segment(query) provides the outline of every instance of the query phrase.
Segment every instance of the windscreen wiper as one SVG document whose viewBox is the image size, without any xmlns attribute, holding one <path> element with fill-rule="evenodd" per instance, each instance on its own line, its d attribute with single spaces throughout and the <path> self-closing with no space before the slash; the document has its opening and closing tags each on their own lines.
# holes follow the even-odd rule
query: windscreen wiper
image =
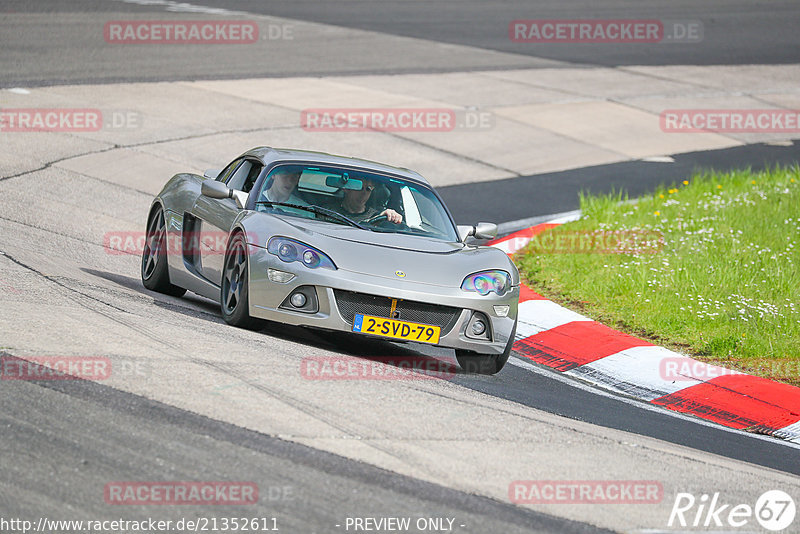
<svg viewBox="0 0 800 534">
<path fill-rule="evenodd" d="M 255 203 L 258 205 L 266 205 L 270 207 L 280 206 L 289 207 L 311 212 L 317 214 L 327 216 L 336 220 L 342 221 L 350 225 L 366 231 L 368 229 L 360 224 L 336 211 L 325 208 L 315 205 L 303 205 L 288 203 L 262 200 Z"/>
</svg>

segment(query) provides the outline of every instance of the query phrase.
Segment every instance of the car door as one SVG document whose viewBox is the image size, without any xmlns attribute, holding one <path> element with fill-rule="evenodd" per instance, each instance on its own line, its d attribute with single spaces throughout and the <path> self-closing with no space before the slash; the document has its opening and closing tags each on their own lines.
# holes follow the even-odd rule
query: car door
<svg viewBox="0 0 800 534">
<path fill-rule="evenodd" d="M 193 207 L 192 214 L 195 219 L 193 233 L 194 244 L 199 252 L 197 258 L 200 264 L 194 265 L 202 276 L 215 284 L 220 286 L 224 259 L 224 255 L 229 233 L 234 222 L 240 211 L 233 198 L 213 199 L 200 194 Z M 252 186 L 262 169 L 261 163 L 248 157 L 234 162 L 220 174 L 219 180 L 224 181 L 229 188 L 242 190 Z"/>
</svg>

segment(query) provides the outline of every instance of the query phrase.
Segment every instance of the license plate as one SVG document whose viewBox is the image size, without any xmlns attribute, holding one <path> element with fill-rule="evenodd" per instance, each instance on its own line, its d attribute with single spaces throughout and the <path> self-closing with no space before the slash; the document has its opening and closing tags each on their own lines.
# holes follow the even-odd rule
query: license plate
<svg viewBox="0 0 800 534">
<path fill-rule="evenodd" d="M 426 343 L 437 344 L 440 336 L 440 327 L 379 317 L 357 314 L 355 317 L 352 331 L 392 338 Z"/>
</svg>

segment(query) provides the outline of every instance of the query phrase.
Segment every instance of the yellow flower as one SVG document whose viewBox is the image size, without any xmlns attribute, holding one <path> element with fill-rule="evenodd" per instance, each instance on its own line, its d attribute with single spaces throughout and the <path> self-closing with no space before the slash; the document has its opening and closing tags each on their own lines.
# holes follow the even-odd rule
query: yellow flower
<svg viewBox="0 0 800 534">
<path fill-rule="evenodd" d="M 755 182 L 757 181 L 753 180 L 752 179 L 751 184 L 755 185 L 757 183 Z"/>
<path fill-rule="evenodd" d="M 722 189 L 722 185 L 717 185 L 717 189 Z"/>
<path fill-rule="evenodd" d="M 661 194 L 660 193 L 659 198 L 663 199 L 665 197 L 663 196 L 665 195 Z"/>
<path fill-rule="evenodd" d="M 660 212 L 659 211 L 655 211 L 654 214 L 655 216 L 659 216 L 660 214 Z"/>
<path fill-rule="evenodd" d="M 688 185 L 689 184 L 688 180 L 684 180 L 683 183 L 684 185 Z"/>
<path fill-rule="evenodd" d="M 791 178 L 791 183 L 794 183 L 795 181 L 795 179 L 793 178 Z"/>
</svg>

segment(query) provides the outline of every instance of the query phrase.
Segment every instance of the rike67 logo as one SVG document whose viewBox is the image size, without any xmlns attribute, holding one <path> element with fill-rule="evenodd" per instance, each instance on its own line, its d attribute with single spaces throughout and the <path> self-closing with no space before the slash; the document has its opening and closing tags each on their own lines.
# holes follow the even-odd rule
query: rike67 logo
<svg viewBox="0 0 800 534">
<path fill-rule="evenodd" d="M 699 528 L 718 527 L 739 528 L 748 527 L 750 531 L 754 526 L 754 518 L 761 527 L 770 531 L 782 531 L 793 524 L 796 513 L 796 505 L 791 496 L 780 490 L 771 490 L 762 494 L 756 501 L 754 507 L 748 504 L 734 504 L 723 502 L 718 491 L 711 496 L 704 494 L 698 498 L 689 493 L 677 493 L 668 523 L 668 527 L 690 527 Z"/>
</svg>

